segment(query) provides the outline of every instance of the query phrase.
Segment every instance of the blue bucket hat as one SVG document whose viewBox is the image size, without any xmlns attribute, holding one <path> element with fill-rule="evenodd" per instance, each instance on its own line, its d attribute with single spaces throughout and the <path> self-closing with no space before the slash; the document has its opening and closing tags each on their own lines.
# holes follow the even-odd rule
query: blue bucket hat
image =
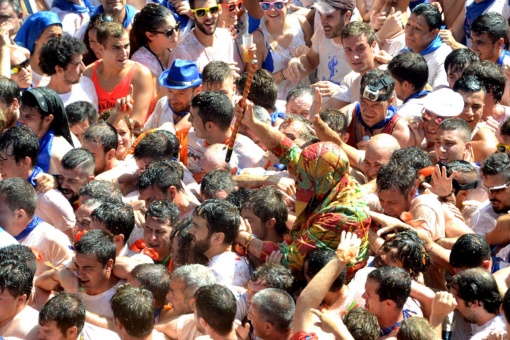
<svg viewBox="0 0 510 340">
<path fill-rule="evenodd" d="M 167 88 L 180 90 L 181 89 L 186 89 L 191 87 L 195 87 L 202 84 L 202 77 L 198 70 L 196 62 L 191 61 L 187 60 L 175 59 L 170 68 L 162 73 L 159 78 L 159 83 L 163 86 Z"/>
<path fill-rule="evenodd" d="M 61 22 L 56 13 L 49 11 L 42 11 L 33 14 L 24 22 L 17 34 L 14 40 L 17 44 L 26 48 L 32 53 L 34 52 L 34 46 L 36 41 L 47 27 L 54 25 L 59 25 L 61 28 L 62 26 Z"/>
</svg>

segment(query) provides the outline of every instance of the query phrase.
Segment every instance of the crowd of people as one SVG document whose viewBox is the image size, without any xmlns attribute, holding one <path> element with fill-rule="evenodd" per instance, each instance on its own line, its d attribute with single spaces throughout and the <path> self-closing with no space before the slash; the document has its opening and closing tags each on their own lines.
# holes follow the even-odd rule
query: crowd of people
<svg viewBox="0 0 510 340">
<path fill-rule="evenodd" d="M 52 0 L 47 11 L 20 0 L 0 0 L 0 339 L 78 340 L 107 339 L 214 339 L 311 340 L 316 339 L 497 340 L 510 339 L 510 148 L 510 2 L 503 0 L 321 0 L 307 1 L 295 0 Z"/>
</svg>

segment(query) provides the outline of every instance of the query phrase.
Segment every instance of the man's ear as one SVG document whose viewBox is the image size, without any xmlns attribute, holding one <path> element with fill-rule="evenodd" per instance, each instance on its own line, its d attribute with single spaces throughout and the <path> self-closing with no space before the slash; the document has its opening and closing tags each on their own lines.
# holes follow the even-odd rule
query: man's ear
<svg viewBox="0 0 510 340">
<path fill-rule="evenodd" d="M 173 201 L 174 201 L 175 197 L 177 193 L 177 190 L 175 186 L 170 186 L 167 190 L 166 194 L 169 199 Z"/>
<path fill-rule="evenodd" d="M 48 124 L 52 124 L 51 123 L 54 119 L 54 115 L 52 114 L 50 114 L 44 118 L 44 121 L 48 123 Z"/>
<path fill-rule="evenodd" d="M 229 172 L 231 176 L 236 176 L 238 171 L 238 167 L 233 167 Z"/>
<path fill-rule="evenodd" d="M 266 229 L 274 229 L 276 224 L 276 220 L 275 218 L 271 218 L 265 222 L 265 225 Z"/>
<path fill-rule="evenodd" d="M 18 110 L 20 106 L 19 101 L 17 98 L 15 98 L 12 105 L 13 110 Z"/>
<path fill-rule="evenodd" d="M 55 70 L 58 75 L 58 73 L 62 73 L 66 70 L 65 69 L 58 65 L 56 67 L 55 65 Z"/>
<path fill-rule="evenodd" d="M 220 245 L 224 243 L 225 235 L 225 234 L 221 232 L 217 232 L 213 234 L 211 238 L 211 242 L 214 244 Z"/>
<path fill-rule="evenodd" d="M 485 269 L 486 270 L 490 271 L 491 269 L 491 267 L 490 260 L 483 260 L 481 264 L 481 267 Z"/>
<path fill-rule="evenodd" d="M 116 328 L 118 332 L 124 329 L 124 328 L 121 322 L 116 318 L 114 318 L 114 323 L 115 321 Z"/>
<path fill-rule="evenodd" d="M 343 142 L 347 143 L 347 140 L 348 142 L 350 136 L 349 132 L 345 132 L 341 138 Z"/>
<path fill-rule="evenodd" d="M 122 243 L 124 242 L 124 238 L 125 238 L 123 234 L 121 234 L 113 236 L 113 239 L 115 243 Z"/>
<path fill-rule="evenodd" d="M 29 168 L 33 166 L 32 161 L 30 157 L 27 156 L 25 157 L 21 160 L 21 165 L 26 168 Z"/>
<path fill-rule="evenodd" d="M 88 177 L 89 181 L 91 181 L 95 179 L 95 175 L 93 174 Z"/>
<path fill-rule="evenodd" d="M 469 142 L 465 144 L 465 148 L 463 160 L 467 161 L 471 161 L 471 159 L 473 155 L 473 149 L 472 144 L 473 143 Z"/>
<path fill-rule="evenodd" d="M 71 326 L 73 327 L 68 328 L 66 332 L 66 338 L 71 339 L 79 338 L 78 337 L 78 330 L 76 326 Z"/>
<path fill-rule="evenodd" d="M 115 158 L 116 156 L 116 150 L 114 149 L 109 150 L 106 154 L 106 158 L 108 161 Z"/>
<path fill-rule="evenodd" d="M 352 11 L 349 10 L 345 12 L 344 17 L 344 26 L 348 23 L 350 22 L 352 14 Z"/>
<path fill-rule="evenodd" d="M 18 306 L 22 306 L 27 304 L 27 300 L 28 298 L 26 294 L 23 294 L 17 297 L 17 304 Z"/>
<path fill-rule="evenodd" d="M 495 43 L 499 50 L 499 48 L 504 48 L 504 38 L 501 38 L 497 40 L 496 43 Z"/>
<path fill-rule="evenodd" d="M 105 266 L 107 270 L 111 271 L 113 267 L 114 264 L 114 260 L 113 259 L 109 259 L 106 264 Z M 114 239 L 115 241 L 115 236 Z M 120 236 L 119 234 L 118 236 Z M 122 236 L 123 238 L 123 235 Z"/>
</svg>

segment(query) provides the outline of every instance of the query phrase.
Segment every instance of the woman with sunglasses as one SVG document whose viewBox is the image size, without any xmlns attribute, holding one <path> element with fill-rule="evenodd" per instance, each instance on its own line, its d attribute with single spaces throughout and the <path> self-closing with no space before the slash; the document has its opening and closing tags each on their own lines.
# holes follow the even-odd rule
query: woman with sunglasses
<svg viewBox="0 0 510 340">
<path fill-rule="evenodd" d="M 270 2 L 262 1 L 259 4 L 264 13 L 258 29 L 253 33 L 254 39 L 257 49 L 258 68 L 263 68 L 272 73 L 274 79 L 278 85 L 278 99 L 285 100 L 287 94 L 296 84 L 287 80 L 283 72 L 292 58 L 302 54 L 303 50 L 303 46 L 311 46 L 311 40 L 312 30 L 305 18 L 292 14 L 288 14 L 289 3 L 286 1 L 280 1 Z M 307 77 L 302 81 L 309 83 Z"/>
<path fill-rule="evenodd" d="M 87 48 L 88 52 L 87 54 L 83 56 L 83 61 L 86 66 L 102 58 L 102 56 L 97 39 L 97 30 L 99 26 L 105 23 L 113 22 L 113 17 L 106 14 L 97 14 L 91 17 L 90 21 L 85 30 L 83 40 Z"/>
<path fill-rule="evenodd" d="M 159 92 L 160 86 L 157 80 L 160 75 L 165 69 L 164 65 L 167 65 L 171 55 L 171 51 L 177 44 L 179 40 L 180 28 L 180 22 L 176 22 L 172 12 L 167 8 L 156 3 L 152 3 L 145 6 L 140 12 L 135 15 L 133 26 L 130 34 L 131 50 L 135 52 L 131 54 L 131 59 L 140 63 L 148 67 L 152 74 L 155 83 Z"/>
</svg>

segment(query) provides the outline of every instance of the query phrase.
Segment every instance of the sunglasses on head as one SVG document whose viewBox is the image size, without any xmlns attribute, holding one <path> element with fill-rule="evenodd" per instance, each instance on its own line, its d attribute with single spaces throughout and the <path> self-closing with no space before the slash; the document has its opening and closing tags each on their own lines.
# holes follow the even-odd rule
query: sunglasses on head
<svg viewBox="0 0 510 340">
<path fill-rule="evenodd" d="M 439 126 L 444 119 L 441 117 L 437 117 L 433 118 L 433 115 L 424 110 L 422 113 L 422 120 L 426 122 L 429 122 L 433 120 Z"/>
<path fill-rule="evenodd" d="M 174 34 L 180 30 L 181 23 L 179 22 L 177 22 L 175 26 L 171 27 L 166 31 L 165 32 L 159 31 L 153 31 L 153 33 L 162 34 L 166 35 L 167 38 L 169 38 L 173 36 Z"/>
<path fill-rule="evenodd" d="M 112 16 L 107 14 L 101 14 L 99 17 L 100 21 L 103 22 L 107 23 L 114 22 L 114 20 Z"/>
<path fill-rule="evenodd" d="M 204 8 L 192 9 L 192 11 L 196 16 L 200 18 L 205 16 L 208 12 L 209 13 L 212 15 L 218 13 L 221 7 L 222 6 L 218 5 L 216 6 L 211 7 L 207 8 Z"/>
<path fill-rule="evenodd" d="M 501 143 L 498 143 L 497 146 L 497 151 L 500 153 L 504 153 L 508 152 L 509 148 L 510 150 L 510 145 L 506 145 Z"/>
<path fill-rule="evenodd" d="M 239 10 L 241 10 L 243 3 L 243 1 L 239 1 L 231 4 L 221 4 L 222 7 L 227 8 L 228 8 L 228 11 L 231 12 L 235 11 L 236 7 Z"/>
<path fill-rule="evenodd" d="M 31 60 L 27 59 L 26 60 L 19 64 L 12 67 L 11 67 L 10 72 L 11 74 L 15 74 L 19 73 L 24 67 L 25 69 L 30 65 L 30 61 Z"/>
<path fill-rule="evenodd" d="M 260 7 L 261 5 L 262 10 L 267 11 L 271 9 L 271 7 L 274 7 L 274 9 L 279 10 L 283 9 L 283 8 L 286 3 L 286 1 L 277 1 L 275 2 L 260 2 Z"/>
</svg>

